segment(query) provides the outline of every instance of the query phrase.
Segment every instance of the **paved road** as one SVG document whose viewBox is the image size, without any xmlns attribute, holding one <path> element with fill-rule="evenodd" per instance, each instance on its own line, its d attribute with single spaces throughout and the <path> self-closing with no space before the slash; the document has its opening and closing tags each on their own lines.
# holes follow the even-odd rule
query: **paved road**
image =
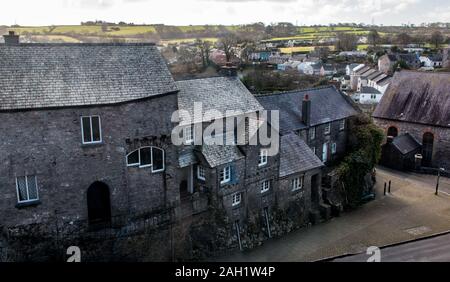
<svg viewBox="0 0 450 282">
<path fill-rule="evenodd" d="M 328 222 L 293 232 L 281 238 L 266 241 L 263 246 L 247 252 L 236 252 L 220 258 L 216 258 L 216 261 L 268 262 L 273 261 L 314 261 L 329 257 L 334 257 L 347 254 L 355 254 L 365 252 L 369 246 L 386 246 L 425 237 L 450 230 L 450 194 L 446 194 L 450 189 L 450 180 L 443 178 L 442 191 L 438 197 L 434 195 L 436 177 L 404 173 L 378 167 L 376 191 L 378 196 L 376 200 L 365 205 L 355 211 L 345 214 Z M 383 190 L 384 182 L 392 181 L 392 187 L 391 194 L 383 196 Z"/>
<path fill-rule="evenodd" d="M 381 262 L 450 262 L 450 233 L 445 235 L 403 244 L 391 247 L 381 249 Z M 364 253 L 334 260 L 332 261 L 341 262 L 365 262 L 370 256 Z"/>
</svg>

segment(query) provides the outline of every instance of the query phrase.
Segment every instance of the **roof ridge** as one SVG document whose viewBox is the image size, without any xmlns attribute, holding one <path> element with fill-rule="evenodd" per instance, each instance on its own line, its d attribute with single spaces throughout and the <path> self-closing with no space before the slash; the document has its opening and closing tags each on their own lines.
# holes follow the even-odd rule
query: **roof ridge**
<svg viewBox="0 0 450 282">
<path fill-rule="evenodd" d="M 300 93 L 310 91 L 319 90 L 323 89 L 332 88 L 337 90 L 335 86 L 333 85 L 324 85 L 326 86 L 311 87 L 311 88 L 299 89 L 284 91 L 280 92 L 264 93 L 253 94 L 257 97 L 273 96 L 278 95 L 296 93 Z"/>
<path fill-rule="evenodd" d="M 25 47 L 34 46 L 38 47 L 49 46 L 156 46 L 156 44 L 151 42 L 146 42 L 124 43 L 116 43 L 112 42 L 108 43 L 107 42 L 101 43 L 69 43 L 65 42 L 67 43 L 22 43 L 14 45 L 10 45 L 3 43 L 0 44 L 0 46 L 17 47 Z"/>
<path fill-rule="evenodd" d="M 177 80 L 176 82 L 183 82 L 188 81 L 201 80 L 217 78 L 238 78 L 236 77 L 230 77 L 218 75 L 216 76 L 207 77 L 199 78 L 189 78 Z"/>
</svg>

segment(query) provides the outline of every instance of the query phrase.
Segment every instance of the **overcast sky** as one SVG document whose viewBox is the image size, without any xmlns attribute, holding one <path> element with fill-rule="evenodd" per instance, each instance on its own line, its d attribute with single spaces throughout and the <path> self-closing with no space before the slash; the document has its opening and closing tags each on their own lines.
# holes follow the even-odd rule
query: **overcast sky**
<svg viewBox="0 0 450 282">
<path fill-rule="evenodd" d="M 160 23 L 177 25 L 216 24 L 239 24 L 257 22 L 269 23 L 287 21 L 301 25 L 324 24 L 343 22 L 372 23 L 388 25 L 397 25 L 407 23 L 419 24 L 423 22 L 450 22 L 450 9 L 449 0 L 0 0 L 0 25 L 9 25 L 16 24 L 23 25 L 78 24 L 82 21 L 93 20 L 105 20 L 115 22 L 120 21 L 151 24 Z"/>
</svg>

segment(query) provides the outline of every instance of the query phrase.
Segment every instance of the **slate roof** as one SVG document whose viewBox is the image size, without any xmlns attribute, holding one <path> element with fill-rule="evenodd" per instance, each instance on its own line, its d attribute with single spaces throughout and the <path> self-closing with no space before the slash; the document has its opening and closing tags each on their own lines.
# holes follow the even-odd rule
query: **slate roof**
<svg viewBox="0 0 450 282">
<path fill-rule="evenodd" d="M 365 73 L 371 69 L 369 66 L 365 66 L 359 69 L 355 72 L 357 76 L 358 75 L 361 75 Z"/>
<path fill-rule="evenodd" d="M 231 145 L 202 145 L 201 149 L 201 153 L 205 159 L 212 168 L 229 163 L 244 158 L 244 156 L 237 146 Z"/>
<path fill-rule="evenodd" d="M 392 143 L 397 150 L 404 155 L 414 151 L 422 146 L 421 145 L 415 138 L 414 138 L 408 133 L 395 137 Z"/>
<path fill-rule="evenodd" d="M 288 176 L 296 173 L 309 171 L 310 170 L 324 166 L 323 164 L 315 154 L 299 136 L 293 133 L 286 135 L 282 136 L 280 142 L 281 142 L 280 155 L 280 167 L 279 176 L 282 177 Z"/>
<path fill-rule="evenodd" d="M 381 92 L 376 89 L 372 87 L 364 86 L 363 88 L 362 86 L 360 93 L 369 94 L 381 94 Z"/>
<path fill-rule="evenodd" d="M 311 125 L 313 126 L 325 123 L 350 117 L 357 114 L 357 112 L 350 102 L 333 86 L 319 88 L 302 90 L 297 90 L 286 92 L 267 95 L 262 95 L 256 97 L 266 110 L 279 110 L 280 120 L 280 133 L 284 134 L 307 127 L 301 120 L 302 101 L 305 95 L 308 94 L 311 101 Z"/>
<path fill-rule="evenodd" d="M 263 107 L 247 89 L 237 77 L 214 77 L 210 78 L 198 79 L 180 81 L 175 82 L 180 90 L 178 97 L 178 104 L 179 110 L 187 111 L 194 119 L 194 102 L 202 102 L 203 115 L 208 111 L 215 110 L 219 111 L 224 118 L 227 110 L 240 111 L 244 113 L 249 113 L 263 110 Z M 181 125 L 190 124 L 186 114 L 180 112 Z M 203 117 L 203 121 L 209 119 L 211 115 Z M 202 121 L 198 118 L 192 122 L 196 123 Z"/>
<path fill-rule="evenodd" d="M 396 72 L 387 90 L 372 116 L 374 117 L 416 123 L 429 125 L 450 127 L 450 73 L 441 72 L 437 73 L 416 72 L 403 70 L 399 72 Z"/>
<path fill-rule="evenodd" d="M 177 88 L 162 56 L 153 44 L 20 44 L 18 45 L 0 45 L 0 110 L 13 110 L 113 104 L 174 92 Z"/>
<path fill-rule="evenodd" d="M 366 77 L 368 78 L 366 79 L 370 80 L 374 79 L 384 74 L 384 73 L 377 71 L 374 72 Z"/>
</svg>

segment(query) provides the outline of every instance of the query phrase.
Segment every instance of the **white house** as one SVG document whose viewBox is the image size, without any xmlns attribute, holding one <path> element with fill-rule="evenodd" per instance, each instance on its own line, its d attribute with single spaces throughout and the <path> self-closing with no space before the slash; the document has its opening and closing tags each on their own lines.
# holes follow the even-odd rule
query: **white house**
<svg viewBox="0 0 450 282">
<path fill-rule="evenodd" d="M 430 68 L 439 68 L 443 66 L 443 58 L 442 54 L 435 54 L 437 55 L 425 56 L 420 56 L 420 58 L 419 58 L 423 66 L 423 67 Z"/>
<path fill-rule="evenodd" d="M 359 93 L 359 103 L 362 104 L 374 104 L 379 103 L 383 95 L 381 92 L 374 88 L 365 86 L 366 87 L 362 87 L 360 92 Z"/>
</svg>

